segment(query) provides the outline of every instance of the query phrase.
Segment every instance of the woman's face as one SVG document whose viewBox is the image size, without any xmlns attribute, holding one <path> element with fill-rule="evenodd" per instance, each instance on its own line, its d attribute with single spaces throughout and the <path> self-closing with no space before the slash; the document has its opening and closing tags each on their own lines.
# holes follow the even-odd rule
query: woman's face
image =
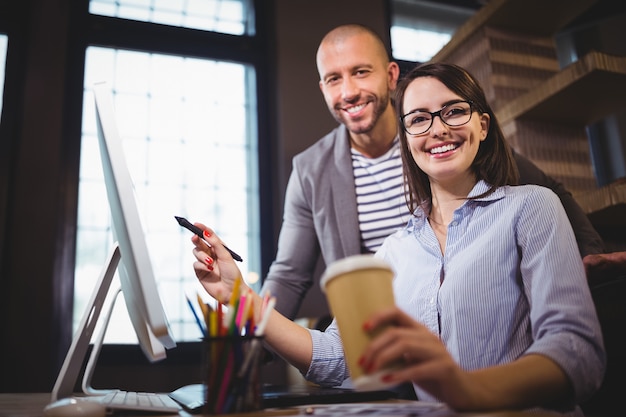
<svg viewBox="0 0 626 417">
<path fill-rule="evenodd" d="M 414 160 L 421 170 L 427 174 L 432 182 L 445 183 L 449 181 L 467 180 L 473 176 L 470 167 L 477 154 L 480 143 L 486 138 L 489 126 L 489 114 L 480 114 L 474 111 L 469 122 L 460 126 L 449 126 L 443 122 L 439 116 L 435 116 L 429 129 L 424 133 L 417 135 L 407 134 L 408 145 Z M 434 77 L 420 77 L 411 82 L 405 92 L 403 104 L 403 115 L 417 110 L 435 112 L 452 103 L 465 100 L 447 88 L 444 84 Z"/>
</svg>

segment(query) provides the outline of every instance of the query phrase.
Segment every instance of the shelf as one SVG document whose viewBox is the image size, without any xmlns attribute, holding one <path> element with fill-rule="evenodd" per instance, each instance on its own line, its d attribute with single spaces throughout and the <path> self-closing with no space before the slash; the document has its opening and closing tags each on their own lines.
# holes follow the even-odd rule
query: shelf
<svg viewBox="0 0 626 417">
<path fill-rule="evenodd" d="M 533 36 L 551 37 L 599 1 L 597 0 L 491 0 L 461 26 L 449 42 L 430 61 L 437 62 L 446 61 L 450 54 L 458 49 L 470 36 L 483 27 L 490 27 L 504 29 L 511 32 L 517 32 Z"/>
<path fill-rule="evenodd" d="M 541 120 L 585 126 L 599 120 L 618 109 L 626 106 L 626 100 L 624 96 L 626 89 L 626 57 L 618 57 L 595 52 L 591 52 L 580 60 L 568 66 L 532 90 L 501 107 L 496 113 L 498 120 L 503 125 L 515 119 L 526 119 Z"/>
</svg>

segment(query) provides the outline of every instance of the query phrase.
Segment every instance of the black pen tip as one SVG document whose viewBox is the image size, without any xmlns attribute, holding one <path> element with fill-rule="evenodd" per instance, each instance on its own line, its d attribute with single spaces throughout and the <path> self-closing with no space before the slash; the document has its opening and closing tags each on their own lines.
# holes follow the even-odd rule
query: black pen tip
<svg viewBox="0 0 626 417">
<path fill-rule="evenodd" d="M 178 223 L 181 224 L 182 224 L 183 220 L 183 218 L 178 216 L 174 216 Z"/>
</svg>

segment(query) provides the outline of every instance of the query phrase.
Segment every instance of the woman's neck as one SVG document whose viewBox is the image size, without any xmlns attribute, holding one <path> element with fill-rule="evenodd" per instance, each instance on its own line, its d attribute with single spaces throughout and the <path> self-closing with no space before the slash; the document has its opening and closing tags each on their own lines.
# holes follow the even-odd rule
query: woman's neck
<svg viewBox="0 0 626 417">
<path fill-rule="evenodd" d="M 474 178 L 467 176 L 467 180 L 450 182 L 445 185 L 441 183 L 431 180 L 431 192 L 432 196 L 431 207 L 429 215 L 429 219 L 435 223 L 440 225 L 447 226 L 452 220 L 455 210 L 461 206 L 477 182 Z"/>
</svg>

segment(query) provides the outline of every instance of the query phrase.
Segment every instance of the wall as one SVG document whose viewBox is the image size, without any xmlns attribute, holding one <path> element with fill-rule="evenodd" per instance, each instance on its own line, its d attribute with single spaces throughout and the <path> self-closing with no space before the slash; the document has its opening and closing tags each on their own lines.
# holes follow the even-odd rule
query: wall
<svg viewBox="0 0 626 417">
<path fill-rule="evenodd" d="M 388 38 L 389 33 L 388 24 L 389 20 L 386 0 L 314 0 L 275 0 L 275 12 L 277 97 L 278 155 L 279 167 L 278 196 L 280 200 L 275 206 L 280 208 L 275 223 L 279 228 L 282 217 L 282 199 L 291 168 L 292 157 L 312 144 L 335 127 L 337 123 L 329 113 L 318 85 L 319 79 L 315 62 L 316 51 L 320 41 L 329 30 L 341 24 L 354 23 L 364 24 L 376 30 L 380 35 Z M 325 299 L 316 283 L 309 293 L 300 311 L 300 316 L 318 316 L 327 310 Z"/>
</svg>

